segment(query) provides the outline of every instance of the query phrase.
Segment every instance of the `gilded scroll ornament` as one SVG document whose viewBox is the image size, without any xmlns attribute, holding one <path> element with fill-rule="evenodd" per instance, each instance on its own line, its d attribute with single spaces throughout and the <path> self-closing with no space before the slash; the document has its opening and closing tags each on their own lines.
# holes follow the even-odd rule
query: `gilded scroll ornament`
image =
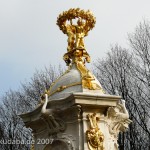
<svg viewBox="0 0 150 150">
<path fill-rule="evenodd" d="M 87 116 L 90 122 L 90 129 L 86 131 L 86 135 L 88 144 L 89 150 L 104 150 L 103 143 L 104 139 L 104 135 L 103 134 L 100 130 L 97 123 L 99 119 L 99 117 L 96 117 L 96 113 L 92 114 L 93 115 L 88 114 Z"/>
</svg>

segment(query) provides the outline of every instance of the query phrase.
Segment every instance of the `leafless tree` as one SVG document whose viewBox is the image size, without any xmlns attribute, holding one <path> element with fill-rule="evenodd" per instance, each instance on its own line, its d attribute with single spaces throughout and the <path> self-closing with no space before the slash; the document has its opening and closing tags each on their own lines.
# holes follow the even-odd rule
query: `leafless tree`
<svg viewBox="0 0 150 150">
<path fill-rule="evenodd" d="M 133 75 L 137 82 L 141 84 L 138 84 L 137 89 L 138 89 L 137 94 L 139 101 L 140 106 L 141 106 L 140 110 L 138 110 L 139 117 L 142 118 L 141 122 L 139 122 L 139 124 L 143 129 L 145 131 L 148 138 L 145 138 L 145 140 L 150 141 L 150 23 L 147 21 L 145 20 L 139 24 L 136 28 L 134 32 L 134 33 L 129 34 L 129 41 L 136 59 L 135 58 L 136 63 L 136 67 L 132 70 L 134 70 L 134 74 Z M 149 148 L 150 150 L 150 144 L 147 144 L 147 148 Z M 142 113 L 139 113 L 140 112 Z"/>
<path fill-rule="evenodd" d="M 117 45 L 116 45 L 110 49 L 112 50 L 108 53 L 106 58 L 97 60 L 97 61 L 94 65 L 94 71 L 101 83 L 105 90 L 110 94 L 118 94 L 122 96 L 122 98 L 126 100 L 126 104 L 129 112 L 130 113 L 130 117 L 133 122 L 130 124 L 129 129 L 125 134 L 120 134 L 119 136 L 120 150 L 150 150 L 150 85 L 150 25 L 148 21 L 144 21 L 138 25 L 133 33 L 129 34 L 129 42 L 131 46 L 132 50 L 128 50 Z M 21 84 L 21 88 L 17 91 L 8 91 L 2 98 L 2 103 L 0 106 L 0 140 L 8 141 L 9 140 L 22 140 L 24 141 L 31 140 L 31 131 L 25 128 L 23 122 L 17 115 L 32 110 L 39 101 L 40 97 L 44 90 L 49 88 L 50 84 L 63 72 L 63 68 L 54 69 L 56 68 L 51 66 L 41 71 L 37 71 L 33 76 L 29 82 L 23 83 Z M 18 149 L 25 150 L 29 150 L 30 145 L 26 144 L 0 144 L 0 150 L 13 150 Z"/>
<path fill-rule="evenodd" d="M 98 78 L 105 89 L 109 94 L 117 94 L 116 91 L 122 96 L 122 98 L 126 100 L 126 104 L 130 114 L 131 119 L 133 122 L 129 127 L 128 133 L 124 134 L 120 134 L 119 138 L 120 148 L 122 150 L 132 150 L 130 149 L 139 150 L 144 150 L 142 149 L 149 150 L 150 143 L 149 142 L 150 139 L 149 134 L 150 130 L 148 126 L 148 121 L 150 118 L 148 113 L 150 108 L 148 101 L 148 97 L 149 97 L 147 90 L 147 86 L 143 86 L 145 85 L 134 75 L 137 74 L 138 76 L 137 69 L 140 63 L 137 60 L 136 55 L 133 54 L 135 53 L 128 53 L 130 52 L 126 49 L 121 48 L 121 47 L 117 45 L 113 47 L 112 47 L 110 52 L 108 52 L 107 56 L 105 59 L 101 60 L 99 59 L 95 64 L 96 72 L 95 72 Z"/>
<path fill-rule="evenodd" d="M 1 139 L 0 145 L 0 149 L 3 150 L 29 150 L 31 145 L 26 142 L 31 141 L 31 130 L 26 128 L 23 123 L 21 118 L 17 115 L 24 113 L 28 111 L 31 111 L 40 100 L 40 97 L 42 93 L 43 93 L 45 89 L 49 88 L 50 84 L 63 72 L 63 70 L 59 65 L 58 69 L 54 69 L 56 68 L 51 66 L 49 68 L 45 67 L 45 69 L 41 71 L 36 71 L 32 78 L 31 78 L 30 82 L 22 83 L 22 87 L 17 91 L 13 91 L 11 90 L 6 93 L 2 98 L 2 103 L 0 106 L 0 141 Z M 18 140 L 21 143 L 16 143 Z M 15 143 L 11 143 L 13 140 Z"/>
</svg>

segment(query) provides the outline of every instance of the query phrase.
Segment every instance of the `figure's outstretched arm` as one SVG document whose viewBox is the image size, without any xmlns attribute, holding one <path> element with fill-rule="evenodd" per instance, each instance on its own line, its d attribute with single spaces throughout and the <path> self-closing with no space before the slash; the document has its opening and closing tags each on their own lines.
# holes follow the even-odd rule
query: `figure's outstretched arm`
<svg viewBox="0 0 150 150">
<path fill-rule="evenodd" d="M 123 112 L 127 117 L 128 118 L 129 118 L 129 114 L 126 108 L 125 104 L 125 100 L 123 99 L 121 99 L 121 104 L 120 105 L 122 108 Z"/>
<path fill-rule="evenodd" d="M 86 36 L 87 36 L 90 29 L 89 22 L 86 20 L 84 27 Z"/>
</svg>

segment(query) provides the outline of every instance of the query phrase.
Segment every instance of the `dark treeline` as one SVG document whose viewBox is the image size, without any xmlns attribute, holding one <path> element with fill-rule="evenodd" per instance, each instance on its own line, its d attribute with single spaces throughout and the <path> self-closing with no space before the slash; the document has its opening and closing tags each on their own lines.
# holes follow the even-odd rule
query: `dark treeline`
<svg viewBox="0 0 150 150">
<path fill-rule="evenodd" d="M 55 67 L 49 66 L 47 69 L 45 66 L 45 69 L 41 71 L 36 71 L 30 81 L 30 82 L 23 83 L 22 82 L 21 87 L 22 88 L 17 91 L 13 91 L 11 90 L 6 93 L 2 98 L 1 101 L 2 101 L 2 105 L 0 105 L 0 150 L 30 150 L 30 146 L 31 146 L 28 141 L 31 141 L 32 137 L 30 129 L 26 129 L 22 121 L 18 116 L 18 114 L 22 114 L 23 113 L 28 112 L 35 108 L 38 103 L 40 99 L 40 97 L 44 92 L 45 89 L 49 88 L 50 84 L 57 78 L 62 74 L 63 70 L 60 66 L 56 70 Z M 12 141 L 19 142 L 20 144 L 10 144 Z M 10 142 L 8 145 L 6 142 L 2 144 L 5 141 Z"/>
<path fill-rule="evenodd" d="M 126 100 L 126 105 L 130 115 L 130 119 L 133 121 L 130 125 L 128 131 L 119 135 L 119 140 L 120 150 L 150 150 L 150 25 L 148 21 L 144 21 L 136 27 L 134 32 L 128 35 L 128 40 L 130 44 L 130 48 L 129 50 L 118 45 L 113 46 L 104 59 L 99 59 L 94 63 L 93 68 L 95 74 L 99 80 L 103 87 L 109 94 L 118 95 L 118 94 L 122 96 L 122 98 Z M 1 99 L 2 102 L 0 106 L 0 141 L 17 140 L 27 141 L 31 139 L 31 133 L 30 129 L 26 129 L 22 121 L 18 116 L 18 114 L 31 111 L 37 104 L 39 102 L 41 94 L 45 91 L 56 78 L 62 74 L 63 70 L 60 66 L 56 70 L 55 67 L 50 66 L 41 71 L 36 71 L 32 78 L 31 78 L 30 82 L 22 83 L 21 88 L 17 91 L 9 90 Z M 30 144 L 4 144 L 0 143 L 0 150 L 30 150 Z"/>
</svg>

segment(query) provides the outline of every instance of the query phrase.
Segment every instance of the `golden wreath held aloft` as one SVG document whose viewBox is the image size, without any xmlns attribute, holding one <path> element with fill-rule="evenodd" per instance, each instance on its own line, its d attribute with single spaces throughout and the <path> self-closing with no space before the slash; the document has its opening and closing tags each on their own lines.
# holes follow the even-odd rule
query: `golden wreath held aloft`
<svg viewBox="0 0 150 150">
<path fill-rule="evenodd" d="M 89 30 L 90 30 L 95 26 L 96 20 L 96 19 L 93 14 L 90 10 L 85 11 L 80 9 L 81 8 L 77 8 L 75 9 L 76 8 L 72 8 L 67 11 L 65 11 L 58 16 L 57 21 L 57 25 L 59 26 L 60 30 L 64 31 L 62 32 L 66 34 L 66 28 L 64 28 L 65 24 L 67 20 L 71 20 L 73 19 L 80 18 L 86 20 L 86 27 L 87 25 Z"/>
</svg>

